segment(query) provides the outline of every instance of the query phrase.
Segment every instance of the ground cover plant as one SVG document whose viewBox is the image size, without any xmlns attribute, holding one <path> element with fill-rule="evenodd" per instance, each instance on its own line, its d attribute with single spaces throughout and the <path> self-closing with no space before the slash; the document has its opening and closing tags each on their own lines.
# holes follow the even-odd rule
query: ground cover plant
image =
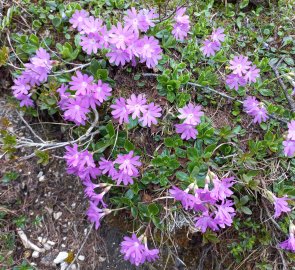
<svg viewBox="0 0 295 270">
<path fill-rule="evenodd" d="M 275 3 L 243 0 L 236 3 L 213 1 L 143 1 L 139 3 L 121 0 L 81 1 L 23 1 L 2 4 L 1 33 L 0 65 L 11 74 L 9 98 L 5 101 L 18 110 L 18 117 L 33 137 L 22 136 L 10 129 L 8 120 L 3 117 L 1 127 L 2 160 L 28 160 L 49 168 L 51 160 L 58 159 L 64 161 L 62 169 L 74 179 L 79 179 L 78 186 L 83 192 L 83 212 L 78 213 L 87 228 L 87 221 L 91 224 L 80 249 L 72 251 L 60 262 L 67 270 L 74 265 L 91 232 L 99 233 L 104 223 L 113 216 L 128 223 L 118 245 L 121 259 L 136 267 L 154 267 L 158 269 L 173 269 L 173 265 L 195 269 L 190 257 L 193 253 L 200 269 L 291 269 L 294 262 L 295 242 L 294 186 L 295 124 L 295 76 L 294 1 L 279 1 Z M 15 235 L 5 232 L 0 262 L 5 268 L 32 269 L 32 258 L 24 257 L 21 264 L 16 262 L 10 242 Z M 14 228 L 20 238 L 26 227 L 26 217 L 12 217 L 13 206 L 6 204 L 0 207 L 1 229 Z M 62 139 L 46 139 L 33 125 L 35 120 L 59 126 Z M 15 171 L 2 171 L 1 185 L 6 191 L 21 176 Z M 189 250 L 179 252 L 180 241 L 194 241 Z M 186 236 L 179 238 L 180 232 Z"/>
</svg>

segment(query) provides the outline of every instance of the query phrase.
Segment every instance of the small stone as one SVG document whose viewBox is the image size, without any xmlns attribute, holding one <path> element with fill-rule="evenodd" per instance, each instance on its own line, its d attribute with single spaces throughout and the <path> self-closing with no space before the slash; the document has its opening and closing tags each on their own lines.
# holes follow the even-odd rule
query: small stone
<svg viewBox="0 0 295 270">
<path fill-rule="evenodd" d="M 39 252 L 38 251 L 34 251 L 32 254 L 33 259 L 34 258 L 38 258 L 39 256 Z"/>
<path fill-rule="evenodd" d="M 62 213 L 63 212 L 55 212 L 57 213 L 53 213 L 53 216 L 55 220 L 57 220 L 61 217 Z"/>
<path fill-rule="evenodd" d="M 83 255 L 79 255 L 78 258 L 78 260 L 83 261 L 85 260 L 85 256 Z"/>
<path fill-rule="evenodd" d="M 68 256 L 68 252 L 59 252 L 59 253 L 56 258 L 55 258 L 53 262 L 56 264 L 59 264 L 65 260 Z"/>
<path fill-rule="evenodd" d="M 40 171 L 37 176 L 37 178 L 41 178 L 39 177 L 43 176 L 43 171 Z"/>
<path fill-rule="evenodd" d="M 50 250 L 52 247 L 47 243 L 46 243 L 43 245 L 46 250 Z"/>
<path fill-rule="evenodd" d="M 47 242 L 49 245 L 54 246 L 56 243 L 52 241 L 48 240 Z"/>
<path fill-rule="evenodd" d="M 44 175 L 40 177 L 39 177 L 38 181 L 39 179 L 39 182 L 41 182 L 45 181 L 45 176 Z"/>
<path fill-rule="evenodd" d="M 37 238 L 40 243 L 42 243 L 43 238 L 40 236 Z"/>
<path fill-rule="evenodd" d="M 67 246 L 65 244 L 61 244 L 61 247 L 64 248 Z"/>
<path fill-rule="evenodd" d="M 99 262 L 104 262 L 106 259 L 106 257 L 99 256 L 98 258 Z"/>
</svg>

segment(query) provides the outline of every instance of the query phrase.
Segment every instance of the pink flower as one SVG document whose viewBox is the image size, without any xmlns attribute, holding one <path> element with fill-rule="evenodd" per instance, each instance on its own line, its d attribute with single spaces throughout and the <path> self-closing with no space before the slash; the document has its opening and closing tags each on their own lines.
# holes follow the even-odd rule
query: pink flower
<svg viewBox="0 0 295 270">
<path fill-rule="evenodd" d="M 143 127 L 147 127 L 145 126 L 151 127 L 152 124 L 156 124 L 155 125 L 158 123 L 157 118 L 161 117 L 161 109 L 157 104 L 156 106 L 153 102 L 147 105 L 147 109 L 145 113 L 143 115 L 139 120 L 139 121 Z"/>
<path fill-rule="evenodd" d="M 127 50 L 118 49 L 113 47 L 110 52 L 105 55 L 109 58 L 109 62 L 112 63 L 113 63 L 118 66 L 120 65 L 124 66 L 127 62 L 130 62 L 131 56 L 129 51 Z"/>
<path fill-rule="evenodd" d="M 225 38 L 224 29 L 222 28 L 218 28 L 214 30 L 213 31 L 210 37 L 212 41 L 219 42 L 223 42 Z"/>
<path fill-rule="evenodd" d="M 288 124 L 288 133 L 287 138 L 291 140 L 295 140 L 295 120 L 293 120 L 289 123 Z"/>
<path fill-rule="evenodd" d="M 89 204 L 90 204 L 88 209 L 86 213 L 89 221 L 95 224 L 95 229 L 97 230 L 100 226 L 101 219 L 106 215 L 110 213 L 111 211 L 108 209 L 101 209 L 97 207 L 94 203 L 90 201 Z"/>
<path fill-rule="evenodd" d="M 91 33 L 87 36 L 81 36 L 81 40 L 80 45 L 81 45 L 83 50 L 89 55 L 91 55 L 92 52 L 96 54 L 100 46 L 99 42 L 100 38 L 99 38 L 98 34 Z"/>
<path fill-rule="evenodd" d="M 129 123 L 129 121 L 128 117 L 130 113 L 126 105 L 126 101 L 125 99 L 121 97 L 121 98 L 115 100 L 115 104 L 113 104 L 110 106 L 113 110 L 111 113 L 115 119 L 119 119 L 119 123 L 122 124 L 123 122 L 125 123 Z"/>
<path fill-rule="evenodd" d="M 89 17 L 89 13 L 87 11 L 83 10 L 76 10 L 69 21 L 72 25 L 73 28 L 77 28 L 79 32 L 80 31 L 82 30 L 83 23 L 84 25 L 84 20 Z"/>
<path fill-rule="evenodd" d="M 126 186 L 130 184 L 133 184 L 134 182 L 132 177 L 126 173 L 123 172 L 123 170 L 121 170 L 112 177 L 113 180 L 116 181 L 117 185 L 119 185 L 123 182 L 124 185 Z M 139 175 L 137 174 L 135 175 L 133 175 L 133 177 L 137 177 Z"/>
<path fill-rule="evenodd" d="M 210 41 L 209 39 L 205 39 L 207 40 L 203 41 L 203 45 L 200 49 L 203 53 L 203 55 L 208 57 L 210 56 L 214 56 L 216 52 L 220 50 L 220 43 L 215 41 Z"/>
<path fill-rule="evenodd" d="M 239 88 L 239 86 L 245 86 L 247 82 L 244 77 L 240 76 L 236 74 L 229 74 L 228 76 L 227 74 L 226 84 L 230 87 L 228 88 L 238 90 Z"/>
<path fill-rule="evenodd" d="M 285 140 L 287 141 L 283 141 L 284 151 L 285 156 L 289 157 L 293 157 L 295 153 L 295 140 Z"/>
<path fill-rule="evenodd" d="M 65 106 L 64 118 L 67 120 L 75 122 L 76 125 L 85 125 L 85 120 L 86 122 L 87 118 L 86 114 L 90 112 L 85 103 L 81 97 L 77 97 L 75 98 L 70 98 Z"/>
<path fill-rule="evenodd" d="M 182 108 L 178 109 L 178 113 L 179 111 L 180 115 L 178 115 L 179 120 L 180 119 L 184 119 L 184 123 L 187 124 L 193 125 L 197 125 L 201 122 L 200 117 L 205 114 L 201 111 L 201 106 L 197 105 L 198 106 L 195 106 L 191 103 L 189 103 L 189 104 Z"/>
<path fill-rule="evenodd" d="M 159 249 L 148 249 L 147 243 L 145 243 L 145 251 L 144 253 L 147 261 L 150 262 L 154 261 L 159 258 L 158 253 L 159 255 Z"/>
<path fill-rule="evenodd" d="M 212 218 L 213 214 L 209 214 L 208 212 L 203 212 L 202 216 L 198 217 L 197 216 L 194 220 L 196 221 L 195 226 L 196 228 L 200 229 L 202 233 L 205 233 L 207 229 L 208 228 L 209 228 L 213 231 L 215 231 L 219 230 L 218 226 L 218 222 L 214 219 Z"/>
<path fill-rule="evenodd" d="M 69 90 L 68 89 L 68 87 L 64 84 L 63 84 L 55 91 L 58 92 L 60 97 L 60 101 L 58 103 L 59 106 L 64 112 L 65 108 L 65 107 L 69 99 L 70 93 L 65 91 Z"/>
<path fill-rule="evenodd" d="M 242 76 L 247 73 L 251 66 L 251 62 L 249 60 L 248 62 L 248 57 L 245 57 L 241 55 L 237 56 L 235 56 L 234 59 L 229 62 L 230 63 L 230 67 L 229 68 L 234 71 L 232 72 L 235 74 L 239 74 L 237 75 Z"/>
<path fill-rule="evenodd" d="M 92 85 L 93 81 L 93 77 L 86 74 L 83 74 L 79 71 L 77 71 L 76 76 L 72 76 L 72 81 L 69 82 L 70 86 L 71 85 L 70 89 L 72 90 L 76 90 L 76 95 L 84 95 L 87 93 L 87 89 Z"/>
<path fill-rule="evenodd" d="M 106 26 L 105 25 L 103 26 L 102 27 L 99 32 L 99 48 L 104 49 L 102 48 L 106 49 L 109 48 L 109 33 Z"/>
<path fill-rule="evenodd" d="M 110 84 L 104 83 L 100 80 L 99 79 L 97 83 L 92 85 L 92 91 L 94 98 L 98 100 L 98 101 L 102 103 L 108 99 L 111 95 L 112 89 L 109 85 Z"/>
<path fill-rule="evenodd" d="M 65 159 L 68 166 L 71 167 L 78 167 L 79 161 L 80 161 L 79 156 L 80 158 L 80 153 L 78 149 L 78 145 L 76 143 L 72 146 L 74 147 L 68 146 L 65 147 L 66 151 L 66 155 L 65 153 L 64 158 Z"/>
<path fill-rule="evenodd" d="M 283 212 L 290 212 L 291 210 L 288 206 L 287 199 L 288 201 L 288 198 L 286 194 L 284 197 L 279 198 L 274 195 L 273 196 L 274 201 L 274 205 L 275 211 L 274 218 L 278 218 L 281 214 Z"/>
<path fill-rule="evenodd" d="M 136 9 L 133 6 L 132 8 L 127 10 L 127 14 L 128 15 L 124 16 L 125 27 L 132 29 L 132 30 L 137 33 L 140 31 L 138 30 L 145 31 L 149 28 L 149 26 L 142 12 L 137 13 Z"/>
<path fill-rule="evenodd" d="M 250 96 L 246 98 L 243 103 L 243 108 L 246 113 L 253 117 L 254 117 L 253 122 L 254 123 L 259 123 L 259 124 L 266 121 L 269 118 L 267 114 L 267 110 L 257 101 L 255 97 L 252 97 Z"/>
<path fill-rule="evenodd" d="M 198 132 L 195 125 L 193 125 L 182 123 L 184 124 L 177 124 L 175 125 L 176 131 L 176 133 L 181 134 L 181 137 L 183 140 L 196 139 Z"/>
<path fill-rule="evenodd" d="M 127 99 L 127 106 L 126 106 L 130 113 L 132 113 L 132 119 L 135 119 L 136 117 L 140 118 L 142 113 L 143 115 L 146 111 L 148 106 L 146 104 L 146 97 L 145 99 L 144 95 L 140 94 L 137 96 L 134 94 L 133 93 L 129 99 Z"/>
<path fill-rule="evenodd" d="M 102 20 L 95 18 L 92 16 L 85 18 L 83 22 L 81 34 L 86 34 L 88 35 L 92 33 L 92 34 L 96 34 L 101 30 L 103 22 L 102 21 Z"/>
<path fill-rule="evenodd" d="M 124 258 L 126 261 L 128 260 L 133 264 L 137 266 L 144 263 L 146 258 L 145 253 L 145 247 L 142 243 L 141 240 L 138 239 L 134 233 L 131 238 L 126 236 L 125 235 L 124 240 L 121 244 L 121 253 L 124 254 Z"/>
<path fill-rule="evenodd" d="M 130 176 L 133 176 L 138 174 L 138 171 L 136 167 L 140 166 L 142 165 L 140 161 L 139 162 L 140 157 L 138 156 L 132 156 L 134 155 L 134 151 L 130 151 L 129 153 L 124 155 L 120 154 L 119 154 L 117 158 L 114 162 L 116 164 L 120 164 L 119 169 Z"/>
<path fill-rule="evenodd" d="M 141 63 L 146 62 L 147 68 L 151 68 L 155 67 L 158 63 L 158 62 L 162 57 L 162 50 L 159 44 L 159 41 L 153 37 L 144 36 L 139 42 L 139 46 L 138 50 L 140 55 Z"/>
<path fill-rule="evenodd" d="M 115 26 L 112 27 L 109 34 L 110 39 L 109 41 L 110 43 L 115 45 L 117 49 L 121 49 L 124 50 L 126 49 L 128 44 L 133 40 L 134 36 L 134 35 L 133 31 L 126 26 L 123 28 L 121 23 L 119 22 L 117 25 L 117 27 Z"/>
<path fill-rule="evenodd" d="M 247 72 L 246 72 L 244 77 L 247 82 L 250 83 L 252 82 L 255 83 L 257 78 L 260 77 L 260 69 L 256 68 L 256 65 L 252 65 L 254 66 L 251 66 Z"/>
</svg>

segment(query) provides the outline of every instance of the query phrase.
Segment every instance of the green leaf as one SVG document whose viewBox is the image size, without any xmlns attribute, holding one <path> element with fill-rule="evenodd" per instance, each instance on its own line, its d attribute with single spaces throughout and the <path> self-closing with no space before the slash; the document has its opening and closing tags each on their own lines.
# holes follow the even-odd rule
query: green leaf
<svg viewBox="0 0 295 270">
<path fill-rule="evenodd" d="M 7 61 L 9 56 L 9 51 L 7 47 L 3 46 L 0 50 L 0 67 L 6 64 Z"/>
<path fill-rule="evenodd" d="M 251 209 L 247 207 L 243 206 L 239 209 L 242 211 L 242 212 L 248 215 L 251 215 L 252 213 Z"/>
<path fill-rule="evenodd" d="M 148 211 L 150 215 L 150 216 L 154 216 L 158 214 L 160 211 L 159 206 L 155 203 L 151 203 L 153 204 L 149 204 L 148 207 Z"/>
<path fill-rule="evenodd" d="M 180 180 L 181 181 L 187 181 L 189 178 L 188 174 L 181 171 L 177 171 L 176 174 L 176 178 Z"/>
<path fill-rule="evenodd" d="M 37 150 L 35 152 L 36 157 L 38 157 L 39 158 L 37 162 L 39 164 L 41 164 L 45 166 L 46 165 L 49 163 L 49 155 L 47 151 L 43 151 Z"/>
<path fill-rule="evenodd" d="M 135 149 L 135 146 L 128 140 L 126 140 L 124 144 L 124 148 L 127 152 L 131 152 L 130 151 Z"/>
<path fill-rule="evenodd" d="M 114 136 L 115 135 L 115 131 L 112 121 L 111 121 L 106 125 L 106 129 L 108 134 L 110 138 Z"/>
<path fill-rule="evenodd" d="M 60 26 L 62 21 L 61 18 L 57 17 L 55 17 L 52 19 L 52 23 L 55 27 L 59 27 Z"/>
<path fill-rule="evenodd" d="M 242 0 L 240 3 L 240 8 L 242 9 L 248 6 L 249 4 L 249 0 Z"/>
</svg>

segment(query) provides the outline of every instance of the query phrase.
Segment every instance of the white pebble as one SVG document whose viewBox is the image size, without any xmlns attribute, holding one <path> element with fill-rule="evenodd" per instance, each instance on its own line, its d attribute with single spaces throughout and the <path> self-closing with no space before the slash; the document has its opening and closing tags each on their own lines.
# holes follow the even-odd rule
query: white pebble
<svg viewBox="0 0 295 270">
<path fill-rule="evenodd" d="M 78 260 L 83 261 L 85 260 L 85 256 L 81 255 L 79 255 L 78 258 Z"/>
<path fill-rule="evenodd" d="M 61 217 L 62 213 L 63 212 L 55 212 L 57 213 L 53 213 L 53 216 L 55 220 L 57 220 Z"/>
<path fill-rule="evenodd" d="M 59 252 L 59 253 L 56 258 L 55 258 L 53 262 L 56 264 L 58 264 L 64 261 L 68 256 L 68 252 Z"/>
<path fill-rule="evenodd" d="M 38 258 L 39 256 L 39 252 L 37 251 L 33 251 L 32 256 L 34 258 Z"/>
</svg>

